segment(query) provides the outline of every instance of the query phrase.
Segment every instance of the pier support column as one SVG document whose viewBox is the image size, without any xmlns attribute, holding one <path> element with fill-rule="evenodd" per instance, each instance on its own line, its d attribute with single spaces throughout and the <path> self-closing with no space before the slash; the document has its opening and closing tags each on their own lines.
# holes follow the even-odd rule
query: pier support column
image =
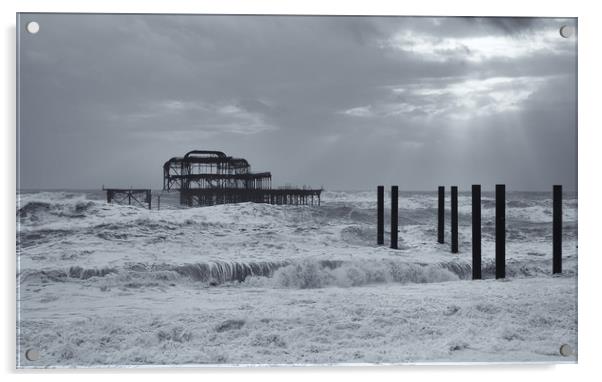
<svg viewBox="0 0 602 382">
<path fill-rule="evenodd" d="M 553 274 L 562 273 L 562 185 L 554 185 L 553 188 Z"/>
<path fill-rule="evenodd" d="M 445 209 L 444 205 L 445 195 L 445 186 L 439 186 L 438 189 L 438 243 L 443 244 L 444 242 L 444 223 Z"/>
<path fill-rule="evenodd" d="M 377 245 L 384 245 L 384 186 L 380 185 L 382 186 L 377 186 Z"/>
<path fill-rule="evenodd" d="M 505 226 L 505 185 L 496 185 L 496 191 L 495 195 L 496 201 L 496 216 L 495 220 L 496 240 L 495 248 L 496 270 L 496 279 L 505 278 Z"/>
<path fill-rule="evenodd" d="M 458 186 L 452 186 L 451 189 L 451 253 L 458 253 Z"/>
<path fill-rule="evenodd" d="M 398 249 L 398 186 L 392 186 L 391 189 L 391 243 L 390 247 L 393 249 Z"/>
<path fill-rule="evenodd" d="M 481 185 L 472 185 L 472 279 L 481 279 Z"/>
</svg>

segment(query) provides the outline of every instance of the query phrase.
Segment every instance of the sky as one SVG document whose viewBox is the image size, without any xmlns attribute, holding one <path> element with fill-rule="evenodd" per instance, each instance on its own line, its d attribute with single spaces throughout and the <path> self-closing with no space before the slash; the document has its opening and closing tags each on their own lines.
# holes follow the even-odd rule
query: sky
<svg viewBox="0 0 602 382">
<path fill-rule="evenodd" d="M 274 185 L 306 185 L 334 190 L 372 189 L 377 185 L 399 185 L 401 190 L 436 190 L 437 185 L 456 185 L 468 191 L 471 184 L 481 184 L 486 191 L 503 182 L 509 190 L 551 190 L 553 184 L 562 184 L 566 190 L 577 190 L 577 37 L 563 38 L 558 31 L 562 25 L 576 26 L 576 19 L 507 18 L 146 15 L 21 14 L 18 28 L 18 183 L 22 189 L 96 189 L 106 187 L 161 188 L 163 162 L 192 150 L 217 150 L 249 160 L 253 171 L 271 171 Z M 33 19 L 41 25 L 38 34 L 26 33 L 25 25 Z"/>
</svg>

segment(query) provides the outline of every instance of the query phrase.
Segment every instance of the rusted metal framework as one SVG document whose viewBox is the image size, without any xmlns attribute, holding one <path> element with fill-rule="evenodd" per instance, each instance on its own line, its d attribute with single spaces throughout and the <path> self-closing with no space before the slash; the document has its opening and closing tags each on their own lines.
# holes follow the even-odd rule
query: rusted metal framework
<svg viewBox="0 0 602 382">
<path fill-rule="evenodd" d="M 189 206 L 198 206 L 244 202 L 251 202 L 277 204 L 293 204 L 297 205 L 320 204 L 321 189 L 290 189 L 272 189 L 272 178 L 270 172 L 253 173 L 247 159 L 230 157 L 221 151 L 194 150 L 187 153 L 182 157 L 174 157 L 165 162 L 163 169 L 164 176 L 163 189 L 167 191 L 176 190 L 180 191 L 180 203 Z"/>
<path fill-rule="evenodd" d="M 250 164 L 244 158 L 234 158 L 219 151 L 209 151 L 196 150 L 186 153 L 184 157 L 173 157 L 163 165 L 164 175 L 164 190 L 212 189 L 271 189 L 271 172 L 252 173 Z"/>
</svg>

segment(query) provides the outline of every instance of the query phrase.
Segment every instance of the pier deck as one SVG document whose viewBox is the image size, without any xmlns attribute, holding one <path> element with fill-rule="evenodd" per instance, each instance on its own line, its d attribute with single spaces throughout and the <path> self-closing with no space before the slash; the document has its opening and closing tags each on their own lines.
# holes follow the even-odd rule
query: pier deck
<svg viewBox="0 0 602 382">
<path fill-rule="evenodd" d="M 250 189 L 228 188 L 214 188 L 212 189 L 184 189 L 180 190 L 180 204 L 190 206 L 206 206 L 219 204 L 249 202 L 262 203 L 281 205 L 320 205 L 320 201 L 321 189 Z"/>
</svg>

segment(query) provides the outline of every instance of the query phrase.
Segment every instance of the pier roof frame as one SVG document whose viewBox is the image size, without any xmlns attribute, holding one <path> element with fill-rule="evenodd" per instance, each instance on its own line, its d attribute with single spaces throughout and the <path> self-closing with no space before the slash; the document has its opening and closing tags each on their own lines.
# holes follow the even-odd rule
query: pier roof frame
<svg viewBox="0 0 602 382">
<path fill-rule="evenodd" d="M 251 166 L 246 159 L 229 156 L 220 151 L 208 150 L 193 150 L 188 152 L 182 157 L 172 157 L 163 164 L 164 176 L 164 190 L 176 190 L 200 188 L 219 188 L 235 186 L 242 189 L 249 188 L 271 188 L 271 172 L 265 172 L 255 173 L 251 172 Z"/>
</svg>

